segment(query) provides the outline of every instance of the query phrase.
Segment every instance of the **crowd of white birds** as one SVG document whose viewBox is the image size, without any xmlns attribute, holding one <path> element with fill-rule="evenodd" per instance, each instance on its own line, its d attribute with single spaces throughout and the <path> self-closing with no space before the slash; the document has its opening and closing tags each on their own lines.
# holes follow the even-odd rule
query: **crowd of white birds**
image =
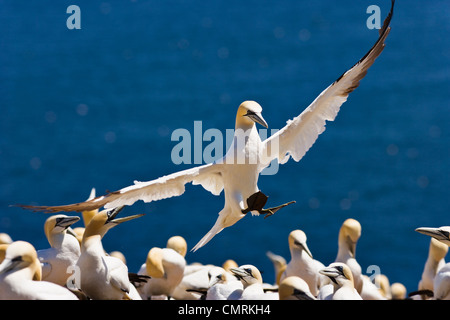
<svg viewBox="0 0 450 320">
<path fill-rule="evenodd" d="M 125 254 L 118 251 L 106 253 L 101 242 L 108 230 L 124 222 L 141 216 L 118 217 L 120 210 L 84 211 L 82 217 L 59 214 L 50 216 L 43 227 L 49 245 L 47 249 L 36 250 L 31 243 L 20 240 L 13 241 L 7 233 L 0 233 L 0 300 L 406 300 L 450 300 L 450 264 L 444 263 L 450 241 L 450 227 L 419 228 L 415 231 L 431 236 L 428 256 L 416 291 L 408 293 L 404 285 L 397 282 L 391 284 L 387 275 L 379 274 L 372 279 L 362 274 L 361 267 L 356 258 L 356 247 L 362 231 L 361 224 L 352 217 L 344 221 L 336 238 L 338 245 L 335 261 L 327 266 L 314 258 L 307 244 L 307 235 L 301 230 L 292 230 L 285 242 L 290 251 L 290 259 L 267 251 L 267 258 L 273 262 L 275 283 L 265 283 L 257 266 L 250 263 L 239 266 L 231 256 L 222 265 L 191 263 L 186 262 L 187 244 L 182 236 L 174 236 L 168 239 L 165 248 L 151 247 L 138 273 L 133 273 L 128 270 Z M 81 219 L 85 227 L 73 227 Z"/>
</svg>

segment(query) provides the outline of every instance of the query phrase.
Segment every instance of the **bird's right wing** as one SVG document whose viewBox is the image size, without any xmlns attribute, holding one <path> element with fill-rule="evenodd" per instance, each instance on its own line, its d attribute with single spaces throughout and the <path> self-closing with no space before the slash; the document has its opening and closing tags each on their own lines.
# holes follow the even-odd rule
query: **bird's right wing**
<svg viewBox="0 0 450 320">
<path fill-rule="evenodd" d="M 17 206 L 35 211 L 41 211 L 50 213 L 54 213 L 63 211 L 68 212 L 74 211 L 78 212 L 98 209 L 103 206 L 107 209 L 114 208 L 126 205 L 131 205 L 139 200 L 146 202 L 155 201 L 181 195 L 185 192 L 185 184 L 191 182 L 195 185 L 199 184 L 215 195 L 219 195 L 224 187 L 221 171 L 223 164 L 210 163 L 208 164 L 177 172 L 151 181 L 143 182 L 135 181 L 133 185 L 84 202 L 69 205 L 55 206 L 39 206 L 19 205 Z"/>
<path fill-rule="evenodd" d="M 379 32 L 379 38 L 370 50 L 353 67 L 348 70 L 326 89 L 298 116 L 293 119 L 288 121 L 287 125 L 263 142 L 262 155 L 262 168 L 268 166 L 272 160 L 277 159 L 280 164 L 286 163 L 291 156 L 296 161 L 300 160 L 314 143 L 318 137 L 325 129 L 326 121 L 333 121 L 338 113 L 341 106 L 347 99 L 348 95 L 359 86 L 359 82 L 367 73 L 367 71 L 384 49 L 385 44 L 385 40 L 389 33 L 390 29 L 389 25 L 393 14 L 393 10 L 395 1 L 392 0 L 392 4 L 391 9 L 382 27 Z"/>
</svg>

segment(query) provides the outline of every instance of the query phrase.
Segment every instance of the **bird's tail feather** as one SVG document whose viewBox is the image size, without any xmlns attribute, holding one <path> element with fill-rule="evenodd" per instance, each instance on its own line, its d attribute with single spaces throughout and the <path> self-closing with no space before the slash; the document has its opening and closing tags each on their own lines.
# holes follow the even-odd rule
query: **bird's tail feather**
<svg viewBox="0 0 450 320">
<path fill-rule="evenodd" d="M 209 242 L 213 237 L 224 229 L 217 221 L 215 224 L 207 234 L 193 247 L 191 251 L 194 252 Z"/>
</svg>

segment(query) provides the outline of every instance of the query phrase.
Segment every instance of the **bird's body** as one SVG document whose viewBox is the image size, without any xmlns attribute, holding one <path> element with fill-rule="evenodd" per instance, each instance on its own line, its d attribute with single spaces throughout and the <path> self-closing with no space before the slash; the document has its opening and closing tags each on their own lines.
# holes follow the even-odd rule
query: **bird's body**
<svg viewBox="0 0 450 320">
<path fill-rule="evenodd" d="M 309 285 L 301 278 L 297 276 L 291 276 L 284 279 L 280 282 L 278 293 L 279 293 L 279 300 L 316 300 L 316 297 L 311 293 L 309 289 Z"/>
<path fill-rule="evenodd" d="M 0 265 L 0 300 L 77 300 L 77 297 L 67 289 L 59 285 L 46 281 L 38 281 L 34 280 L 36 273 L 41 273 L 37 269 L 41 268 L 36 251 L 32 245 L 27 242 L 21 241 L 15 241 L 8 248 L 4 260 Z"/>
<path fill-rule="evenodd" d="M 141 299 L 134 286 L 129 282 L 128 269 L 121 259 L 106 255 L 101 241 L 103 237 L 109 229 L 123 222 L 139 217 L 140 215 L 131 216 L 123 218 L 114 219 L 119 210 L 108 211 L 104 210 L 93 217 L 86 229 L 84 233 L 81 248 L 81 253 L 76 265 L 79 271 L 79 283 L 75 284 L 90 298 L 96 300 L 111 300 L 134 299 Z"/>
<path fill-rule="evenodd" d="M 333 121 L 349 94 L 359 86 L 360 81 L 383 50 L 390 30 L 389 24 L 393 13 L 394 0 L 392 0 L 392 7 L 379 33 L 379 38 L 370 50 L 354 65 L 329 86 L 299 115 L 288 121 L 286 125 L 270 137 L 262 141 L 257 132 L 256 123 L 268 127 L 261 113 L 262 107 L 254 101 L 244 101 L 237 110 L 233 142 L 224 157 L 212 163 L 177 172 L 148 182 L 135 181 L 134 185 L 76 204 L 61 206 L 21 206 L 29 209 L 49 212 L 70 211 L 89 211 L 102 207 L 109 209 L 132 204 L 139 200 L 149 202 L 182 195 L 187 183 L 200 184 L 207 190 L 217 196 L 224 190 L 224 206 L 211 230 L 193 247 L 194 251 L 203 246 L 225 228 L 231 226 L 244 217 L 246 213 L 271 215 L 291 202 L 273 208 L 263 209 L 268 197 L 258 190 L 257 184 L 260 172 L 275 159 L 282 165 L 291 158 L 299 162 L 325 129 L 326 121 Z"/>
<path fill-rule="evenodd" d="M 445 266 L 445 257 L 448 251 L 448 247 L 446 244 L 439 241 L 434 238 L 431 238 L 428 257 L 425 264 L 421 279 L 418 286 L 418 290 L 427 290 L 434 291 L 434 282 L 436 275 L 443 266 Z"/>
<path fill-rule="evenodd" d="M 150 278 L 144 285 L 138 288 L 139 293 L 143 299 L 152 299 L 152 297 L 160 296 L 164 296 L 164 298 L 168 298 L 172 297 L 173 292 L 183 278 L 183 274 L 186 263 L 185 258 L 171 248 L 160 248 L 154 247 L 149 251 L 146 263 L 142 265 L 138 274 L 148 275 Z"/>
<path fill-rule="evenodd" d="M 317 296 L 321 287 L 328 282 L 328 278 L 318 272 L 325 267 L 320 261 L 313 259 L 312 255 L 307 245 L 306 241 L 307 239 L 305 233 L 301 230 L 293 230 L 289 236 L 289 246 L 291 255 L 291 259 L 287 265 L 285 270 L 281 276 L 280 281 L 282 281 L 286 278 L 292 276 L 296 276 L 301 278 L 308 284 L 310 292 L 315 296 Z"/>
<path fill-rule="evenodd" d="M 44 227 L 47 238 L 51 248 L 38 250 L 37 253 L 42 266 L 42 280 L 52 282 L 64 286 L 72 273 L 80 255 L 80 245 L 77 239 L 74 235 L 68 233 L 67 230 L 71 225 L 79 220 L 79 217 L 71 217 L 63 215 L 57 215 L 49 217 L 47 220 Z"/>
<path fill-rule="evenodd" d="M 233 293 L 242 291 L 243 287 L 242 283 L 231 274 L 227 271 L 221 267 L 216 267 L 209 270 L 210 280 L 206 296 L 206 300 L 227 300 L 231 297 Z"/>
</svg>

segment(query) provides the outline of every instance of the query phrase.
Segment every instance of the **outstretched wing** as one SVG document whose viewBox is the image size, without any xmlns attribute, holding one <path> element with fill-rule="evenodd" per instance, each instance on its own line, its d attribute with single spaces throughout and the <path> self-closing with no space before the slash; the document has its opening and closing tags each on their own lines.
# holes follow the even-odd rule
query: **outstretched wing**
<svg viewBox="0 0 450 320">
<path fill-rule="evenodd" d="M 333 121 L 338 113 L 341 106 L 347 99 L 348 95 L 359 86 L 360 80 L 366 75 L 367 71 L 384 49 L 385 44 L 385 40 L 390 31 L 389 25 L 392 17 L 395 0 L 392 0 L 392 4 L 391 9 L 379 33 L 379 38 L 371 49 L 367 52 L 365 56 L 327 88 L 298 116 L 293 119 L 288 121 L 287 125 L 263 142 L 262 155 L 262 162 L 264 166 L 268 166 L 272 160 L 277 159 L 282 164 L 287 162 L 291 156 L 295 161 L 299 161 L 314 143 L 318 137 L 325 129 L 326 121 Z"/>
<path fill-rule="evenodd" d="M 199 184 L 215 195 L 219 195 L 224 187 L 221 171 L 222 164 L 212 163 L 181 171 L 146 182 L 135 181 L 133 185 L 84 202 L 69 205 L 57 206 L 35 206 L 19 205 L 20 207 L 36 211 L 42 211 L 52 213 L 64 211 L 67 212 L 74 211 L 78 212 L 92 210 L 102 207 L 109 208 L 114 208 L 126 205 L 131 205 L 139 200 L 146 202 L 155 201 L 181 195 L 185 192 L 185 184 L 191 182 L 195 185 Z"/>
</svg>

